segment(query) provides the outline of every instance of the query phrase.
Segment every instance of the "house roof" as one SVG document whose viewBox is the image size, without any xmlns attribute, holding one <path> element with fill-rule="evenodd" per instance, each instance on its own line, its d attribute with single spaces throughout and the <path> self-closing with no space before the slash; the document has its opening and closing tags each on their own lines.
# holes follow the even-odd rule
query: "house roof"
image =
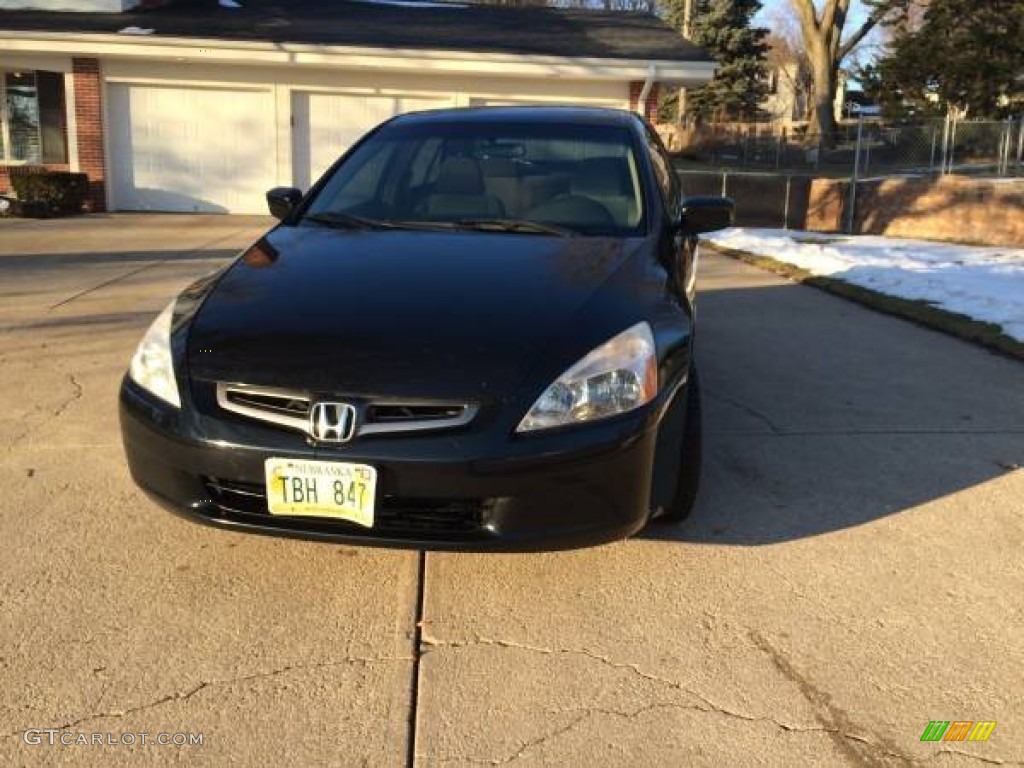
<svg viewBox="0 0 1024 768">
<path fill-rule="evenodd" d="M 2 31 L 93 34 L 115 34 L 129 26 L 155 30 L 149 38 L 170 37 L 365 47 L 440 50 L 612 59 L 708 62 L 711 57 L 662 20 L 651 14 L 545 8 L 521 8 L 433 3 L 418 4 L 413 0 L 243 0 L 243 9 L 221 9 L 215 0 L 179 0 L 162 8 L 121 13 L 93 13 L 25 11 L 0 11 L 0 35 Z"/>
</svg>

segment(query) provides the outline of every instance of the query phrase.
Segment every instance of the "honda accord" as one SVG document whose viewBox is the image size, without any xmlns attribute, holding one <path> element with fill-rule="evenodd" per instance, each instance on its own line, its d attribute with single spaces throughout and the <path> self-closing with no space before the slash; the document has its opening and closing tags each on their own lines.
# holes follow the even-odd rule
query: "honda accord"
<svg viewBox="0 0 1024 768">
<path fill-rule="evenodd" d="M 639 116 L 615 110 L 515 107 L 424 112 L 395 117 L 359 140 L 307 193 L 283 187 L 268 192 L 269 208 L 279 223 L 228 266 L 188 287 L 160 313 L 141 341 L 120 389 L 120 415 L 124 445 L 133 480 L 157 502 L 193 520 L 237 530 L 329 540 L 432 549 L 529 550 L 587 546 L 631 536 L 653 520 L 682 521 L 694 506 L 701 456 L 699 383 L 693 360 L 698 234 L 730 225 L 733 204 L 724 198 L 686 198 L 658 135 Z"/>
</svg>

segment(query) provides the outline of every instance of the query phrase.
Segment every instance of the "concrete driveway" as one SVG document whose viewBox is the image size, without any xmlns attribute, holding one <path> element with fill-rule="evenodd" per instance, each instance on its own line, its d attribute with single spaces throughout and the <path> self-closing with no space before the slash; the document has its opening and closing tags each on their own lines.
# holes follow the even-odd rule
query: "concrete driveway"
<svg viewBox="0 0 1024 768">
<path fill-rule="evenodd" d="M 698 346 L 706 397 L 707 464 L 699 507 L 689 523 L 615 545 L 565 554 L 455 555 L 353 548 L 243 535 L 191 525 L 156 508 L 132 486 L 123 463 L 115 412 L 118 381 L 143 328 L 178 288 L 230 257 L 268 225 L 264 219 L 136 215 L 44 222 L 0 221 L 0 461 L 5 488 L 0 502 L 0 764 L 401 765 L 868 765 L 1014 763 L 1024 762 L 1024 365 L 717 257 L 705 260 Z M 997 721 L 986 743 L 919 741 L 932 720 Z M 197 734 L 203 744 L 155 745 L 158 734 Z M 135 741 L 134 745 L 60 745 L 65 740 Z M 25 729 L 65 729 L 27 737 Z"/>
</svg>

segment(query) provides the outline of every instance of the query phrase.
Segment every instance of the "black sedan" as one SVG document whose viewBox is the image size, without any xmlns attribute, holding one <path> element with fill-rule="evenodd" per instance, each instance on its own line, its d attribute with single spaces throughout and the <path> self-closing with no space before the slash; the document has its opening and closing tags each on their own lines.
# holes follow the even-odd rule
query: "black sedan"
<svg viewBox="0 0 1024 768">
<path fill-rule="evenodd" d="M 643 119 L 622 111 L 566 108 L 499 108 L 428 112 L 397 117 L 371 132 L 338 161 L 307 194 L 285 187 L 268 192 L 269 208 L 281 222 L 225 269 L 190 286 L 160 314 L 142 340 L 120 390 L 123 443 L 134 480 L 158 502 L 194 520 L 239 530 L 331 540 L 436 549 L 525 550 L 586 546 L 630 536 L 654 519 L 682 520 L 694 505 L 700 463 L 700 398 L 693 358 L 697 234 L 729 225 L 733 204 L 721 198 L 684 198 L 662 143 Z"/>
</svg>

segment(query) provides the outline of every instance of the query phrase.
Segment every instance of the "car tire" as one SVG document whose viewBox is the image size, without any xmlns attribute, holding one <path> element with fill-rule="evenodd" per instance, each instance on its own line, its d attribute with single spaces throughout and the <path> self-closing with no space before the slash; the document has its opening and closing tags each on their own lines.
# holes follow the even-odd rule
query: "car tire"
<svg viewBox="0 0 1024 768">
<path fill-rule="evenodd" d="M 692 512 L 696 502 L 702 465 L 702 413 L 700 383 L 695 363 L 691 368 L 687 385 L 686 419 L 681 464 L 675 493 L 671 503 L 654 522 L 666 524 L 679 523 L 687 519 Z"/>
</svg>

